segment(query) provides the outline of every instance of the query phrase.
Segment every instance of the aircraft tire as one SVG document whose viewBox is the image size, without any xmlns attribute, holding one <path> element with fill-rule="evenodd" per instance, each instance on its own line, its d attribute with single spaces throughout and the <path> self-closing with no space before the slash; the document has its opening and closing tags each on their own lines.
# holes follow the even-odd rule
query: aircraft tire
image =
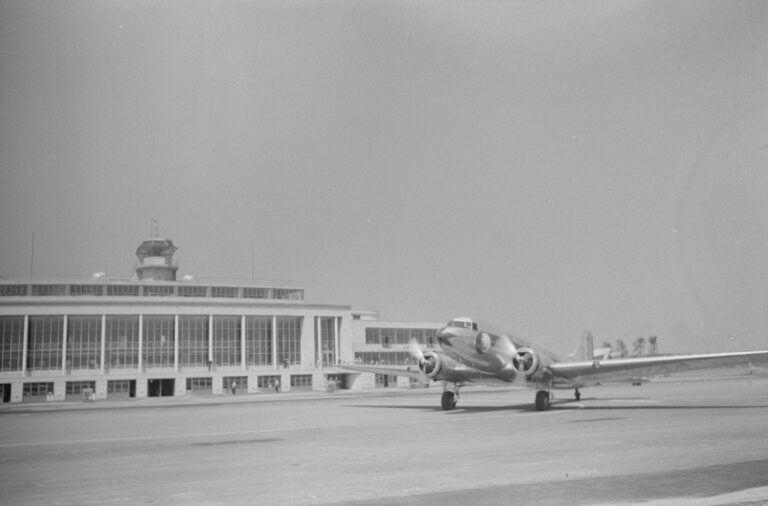
<svg viewBox="0 0 768 506">
<path fill-rule="evenodd" d="M 441 405 L 443 410 L 452 410 L 456 405 L 456 397 L 454 393 L 450 391 L 444 391 L 441 400 Z"/>
<path fill-rule="evenodd" d="M 539 411 L 545 411 L 549 409 L 551 404 L 549 392 L 542 390 L 537 391 L 535 402 L 536 408 Z"/>
</svg>

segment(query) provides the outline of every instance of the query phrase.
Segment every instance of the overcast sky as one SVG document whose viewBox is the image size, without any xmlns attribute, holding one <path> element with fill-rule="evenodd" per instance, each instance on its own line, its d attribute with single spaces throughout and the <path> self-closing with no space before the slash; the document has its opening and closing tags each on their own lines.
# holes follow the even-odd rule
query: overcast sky
<svg viewBox="0 0 768 506">
<path fill-rule="evenodd" d="M 0 275 L 10 279 L 29 278 L 33 232 L 35 236 L 34 278 L 87 277 L 96 270 L 127 278 L 134 271 L 136 246 L 151 235 L 151 219 L 160 219 L 160 235 L 177 243 L 179 272 L 200 278 L 285 278 L 306 289 L 306 300 L 378 310 L 386 320 L 443 322 L 457 315 L 484 318 L 560 351 L 571 351 L 583 329 L 591 329 L 598 343 L 658 334 L 661 352 L 765 349 L 768 339 L 768 1 L 683 2 L 575 1 L 464 2 L 116 1 L 5 1 L 0 2 Z"/>
</svg>

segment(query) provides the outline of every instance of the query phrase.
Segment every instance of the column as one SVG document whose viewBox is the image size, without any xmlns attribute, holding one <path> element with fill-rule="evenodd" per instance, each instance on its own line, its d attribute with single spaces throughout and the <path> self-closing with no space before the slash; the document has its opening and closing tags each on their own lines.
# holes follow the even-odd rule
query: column
<svg viewBox="0 0 768 506">
<path fill-rule="evenodd" d="M 334 361 L 334 365 L 339 363 L 340 350 L 339 345 L 339 338 L 341 322 L 341 317 L 334 317 L 334 327 L 333 325 L 334 332 L 334 353 L 333 357 Z"/>
<path fill-rule="evenodd" d="M 174 372 L 179 373 L 179 315 L 175 313 L 174 320 Z"/>
<path fill-rule="evenodd" d="M 68 315 L 64 314 L 63 317 L 63 325 L 62 348 L 62 370 L 64 375 L 66 375 L 67 357 L 67 343 L 68 321 Z"/>
<path fill-rule="evenodd" d="M 240 341 L 241 349 L 241 371 L 247 371 L 246 350 L 246 319 L 245 315 L 241 315 L 241 343 Z"/>
<path fill-rule="evenodd" d="M 321 317 L 315 316 L 315 320 L 314 339 L 314 352 L 315 368 L 322 368 L 324 361 L 322 343 L 323 342 L 322 333 Z"/>
<path fill-rule="evenodd" d="M 213 314 L 208 315 L 209 320 L 208 325 L 208 356 L 209 364 L 212 364 L 213 360 Z M 211 371 L 213 368 L 211 366 Z"/>
<path fill-rule="evenodd" d="M 104 313 L 101 318 L 101 343 L 100 366 L 100 370 L 101 374 L 105 374 L 105 355 L 106 333 L 106 316 Z"/>
<path fill-rule="evenodd" d="M 278 370 L 277 355 L 277 316 L 272 316 L 272 337 L 271 335 L 272 342 L 272 355 L 273 369 Z"/>
<path fill-rule="evenodd" d="M 28 368 L 27 364 L 28 358 L 28 351 L 29 329 L 29 315 L 24 315 L 23 334 L 23 340 L 22 363 L 22 374 L 26 376 L 28 373 Z"/>
<path fill-rule="evenodd" d="M 138 365 L 139 373 L 143 373 L 143 314 L 139 314 L 138 343 Z"/>
</svg>

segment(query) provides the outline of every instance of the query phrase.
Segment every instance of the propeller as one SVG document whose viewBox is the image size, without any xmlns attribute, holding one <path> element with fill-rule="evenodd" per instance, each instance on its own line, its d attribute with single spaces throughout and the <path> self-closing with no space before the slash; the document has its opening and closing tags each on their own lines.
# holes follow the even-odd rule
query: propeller
<svg viewBox="0 0 768 506">
<path fill-rule="evenodd" d="M 510 357 L 513 360 L 518 359 L 520 355 L 519 354 L 516 348 L 507 335 L 502 334 L 497 340 L 495 344 L 495 348 L 506 356 Z"/>
<path fill-rule="evenodd" d="M 409 351 L 412 357 L 417 360 L 420 371 L 424 374 L 428 374 L 432 372 L 438 364 L 436 356 L 425 357 L 424 353 L 416 339 L 411 339 L 409 342 Z"/>
<path fill-rule="evenodd" d="M 424 354 L 420 347 L 418 341 L 413 338 L 409 342 L 409 351 L 412 357 L 420 363 L 424 358 Z"/>
</svg>

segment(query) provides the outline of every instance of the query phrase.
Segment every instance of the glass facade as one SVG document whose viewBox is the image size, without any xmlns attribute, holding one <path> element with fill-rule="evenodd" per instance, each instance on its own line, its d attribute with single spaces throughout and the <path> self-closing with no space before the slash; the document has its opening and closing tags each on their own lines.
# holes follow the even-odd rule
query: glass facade
<svg viewBox="0 0 768 506">
<path fill-rule="evenodd" d="M 139 344 L 139 315 L 118 316 L 106 315 L 106 346 L 105 361 L 106 367 L 113 369 L 132 368 L 138 368 Z"/>
<path fill-rule="evenodd" d="M 241 365 L 241 316 L 213 316 L 213 347 L 214 363 L 223 366 L 236 366 Z"/>
<path fill-rule="evenodd" d="M 183 315 L 179 317 L 179 365 L 182 367 L 200 367 L 208 365 L 209 355 L 208 345 L 209 319 L 207 315 Z"/>
<path fill-rule="evenodd" d="M 100 369 L 101 365 L 101 326 L 102 320 L 101 316 L 69 316 L 67 323 L 67 355 L 66 359 L 67 369 L 73 370 L 84 369 Z"/>
<path fill-rule="evenodd" d="M 143 348 L 142 355 L 143 363 L 146 368 L 169 368 L 174 366 L 174 316 L 153 316 L 143 316 Z"/>
<path fill-rule="evenodd" d="M 393 328 L 367 327 L 365 339 L 366 344 L 374 344 L 389 347 L 395 344 L 400 345 L 404 345 L 409 344 L 411 340 L 416 340 L 419 344 L 431 347 L 435 347 L 435 341 L 436 329 L 420 328 Z"/>
<path fill-rule="evenodd" d="M 277 317 L 277 358 L 280 364 L 285 367 L 292 365 L 299 365 L 301 362 L 301 331 L 302 317 Z"/>
<path fill-rule="evenodd" d="M 24 316 L 2 316 L 0 319 L 0 371 L 19 371 L 22 369 L 24 334 Z"/>
<path fill-rule="evenodd" d="M 337 350 L 336 349 L 336 318 L 332 317 L 319 317 L 317 320 L 320 335 L 316 342 L 320 345 L 316 347 L 316 355 L 315 360 L 325 366 L 329 366 L 336 363 Z"/>
<path fill-rule="evenodd" d="M 246 349 L 247 365 L 253 365 L 262 366 L 273 365 L 272 360 L 273 349 L 272 342 L 272 324 L 273 318 L 268 316 L 246 316 Z"/>
<path fill-rule="evenodd" d="M 64 316 L 29 316 L 27 369 L 31 371 L 56 370 L 62 368 L 63 336 Z"/>
</svg>

